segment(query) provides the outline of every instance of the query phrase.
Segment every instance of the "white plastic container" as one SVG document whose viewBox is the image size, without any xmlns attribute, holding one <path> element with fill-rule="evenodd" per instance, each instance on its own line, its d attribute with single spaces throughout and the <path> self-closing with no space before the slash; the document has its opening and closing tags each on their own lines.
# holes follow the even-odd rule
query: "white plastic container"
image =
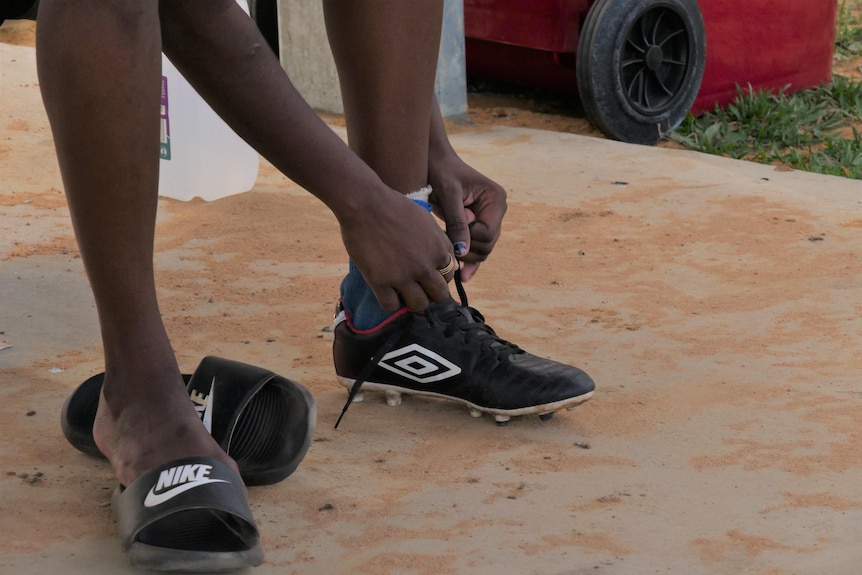
<svg viewBox="0 0 862 575">
<path fill-rule="evenodd" d="M 259 171 L 259 157 L 257 152 L 236 135 L 196 92 L 166 57 L 162 57 L 161 154 L 159 182 L 159 195 L 186 201 L 198 196 L 207 201 L 251 190 L 254 186 Z M 247 0 L 237 0 L 241 7 L 248 13 Z"/>
</svg>

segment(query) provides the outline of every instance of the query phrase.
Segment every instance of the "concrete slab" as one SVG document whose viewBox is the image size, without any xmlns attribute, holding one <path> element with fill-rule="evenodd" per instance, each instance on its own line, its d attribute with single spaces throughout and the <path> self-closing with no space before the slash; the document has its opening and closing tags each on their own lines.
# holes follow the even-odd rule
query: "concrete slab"
<svg viewBox="0 0 862 575">
<path fill-rule="evenodd" d="M 861 182 L 799 173 L 675 150 L 642 147 L 549 132 L 460 127 L 451 139 L 467 161 L 508 187 L 511 204 L 502 241 L 468 289 L 471 301 L 500 333 L 532 352 L 583 366 L 600 386 L 592 402 L 547 422 L 525 417 L 498 429 L 489 418 L 473 420 L 459 407 L 414 398 L 392 409 L 378 396 L 353 406 L 338 431 L 331 429 L 346 395 L 331 375 L 329 322 L 345 261 L 336 226 L 326 209 L 264 163 L 254 191 L 208 203 L 161 200 L 157 265 L 163 314 L 184 369 L 210 352 L 266 366 L 309 385 L 319 404 L 317 440 L 297 472 L 280 485 L 250 490 L 269 559 L 254 573 L 485 574 L 856 574 L 862 557 L 856 534 L 862 517 L 862 454 L 858 413 L 862 407 Z M 0 573 L 129 573 L 107 502 L 114 484 L 110 468 L 69 449 L 60 433 L 56 414 L 73 386 L 102 367 L 94 312 L 65 212 L 49 131 L 41 108 L 31 49 L 0 45 L 0 333 L 12 347 L 0 353 L 0 515 L 5 526 L 0 543 Z"/>
</svg>

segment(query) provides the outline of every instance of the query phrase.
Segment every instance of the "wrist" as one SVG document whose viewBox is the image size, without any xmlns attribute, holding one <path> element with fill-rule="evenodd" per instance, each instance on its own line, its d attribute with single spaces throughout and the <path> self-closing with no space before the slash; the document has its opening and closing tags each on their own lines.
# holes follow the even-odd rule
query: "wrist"
<svg viewBox="0 0 862 575">
<path fill-rule="evenodd" d="M 351 191 L 338 195 L 328 206 L 342 227 L 349 227 L 375 220 L 374 213 L 379 213 L 379 209 L 394 205 L 394 202 L 403 201 L 404 195 L 388 187 L 380 181 L 379 185 L 364 187 L 358 187 L 351 186 Z"/>
</svg>

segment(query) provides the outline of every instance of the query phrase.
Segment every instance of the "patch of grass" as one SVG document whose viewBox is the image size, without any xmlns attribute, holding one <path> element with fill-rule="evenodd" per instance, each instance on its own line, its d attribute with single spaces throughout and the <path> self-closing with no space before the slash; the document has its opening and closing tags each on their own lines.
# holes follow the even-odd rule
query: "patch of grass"
<svg viewBox="0 0 862 575">
<path fill-rule="evenodd" d="M 780 164 L 805 171 L 862 179 L 862 139 L 857 125 L 862 121 L 862 82 L 836 75 L 828 85 L 789 94 L 786 89 L 771 92 L 746 90 L 737 86 L 738 94 L 734 101 L 724 109 L 718 108 L 699 117 L 688 116 L 670 138 L 693 150 L 763 163 Z M 836 59 L 850 59 L 862 57 L 862 0 L 842 0 L 839 9 L 835 43 Z"/>
<path fill-rule="evenodd" d="M 789 150 L 781 159 L 788 165 L 796 169 L 831 175 L 840 176 L 857 179 L 862 179 L 862 138 L 856 128 L 852 128 L 853 138 L 829 138 L 816 148 L 810 147 L 804 150 L 796 149 Z"/>
<path fill-rule="evenodd" d="M 830 85 L 788 95 L 784 89 L 774 93 L 739 89 L 735 101 L 722 110 L 718 108 L 699 117 L 688 116 L 683 123 L 670 137 L 688 148 L 703 152 L 764 163 L 786 165 L 797 169 L 858 179 L 862 179 L 862 140 L 852 122 L 859 120 L 862 107 L 862 84 L 838 76 Z"/>
<path fill-rule="evenodd" d="M 835 56 L 839 59 L 849 59 L 862 56 L 862 12 L 860 12 L 860 2 L 857 0 L 854 1 L 842 0 L 839 6 L 836 31 L 835 46 Z"/>
<path fill-rule="evenodd" d="M 827 86 L 814 89 L 812 96 L 822 100 L 850 121 L 862 120 L 862 82 L 854 81 L 843 76 L 834 75 L 830 84 Z"/>
</svg>

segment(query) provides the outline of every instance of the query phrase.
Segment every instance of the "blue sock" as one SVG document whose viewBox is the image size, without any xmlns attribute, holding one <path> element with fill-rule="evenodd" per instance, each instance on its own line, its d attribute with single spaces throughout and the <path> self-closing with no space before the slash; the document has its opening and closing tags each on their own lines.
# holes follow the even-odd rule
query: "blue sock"
<svg viewBox="0 0 862 575">
<path fill-rule="evenodd" d="M 354 263 L 350 260 L 348 273 L 341 283 L 341 298 L 342 304 L 349 314 L 353 327 L 359 330 L 366 330 L 374 328 L 388 318 L 391 314 L 380 307 L 375 295 Z M 432 208 L 427 200 L 431 190 L 430 186 L 407 196 L 430 212 Z"/>
<path fill-rule="evenodd" d="M 352 260 L 349 263 L 349 270 L 341 284 L 341 292 L 342 304 L 350 315 L 351 323 L 356 329 L 363 330 L 371 329 L 384 321 L 390 314 L 381 308 L 373 292 Z"/>
</svg>

